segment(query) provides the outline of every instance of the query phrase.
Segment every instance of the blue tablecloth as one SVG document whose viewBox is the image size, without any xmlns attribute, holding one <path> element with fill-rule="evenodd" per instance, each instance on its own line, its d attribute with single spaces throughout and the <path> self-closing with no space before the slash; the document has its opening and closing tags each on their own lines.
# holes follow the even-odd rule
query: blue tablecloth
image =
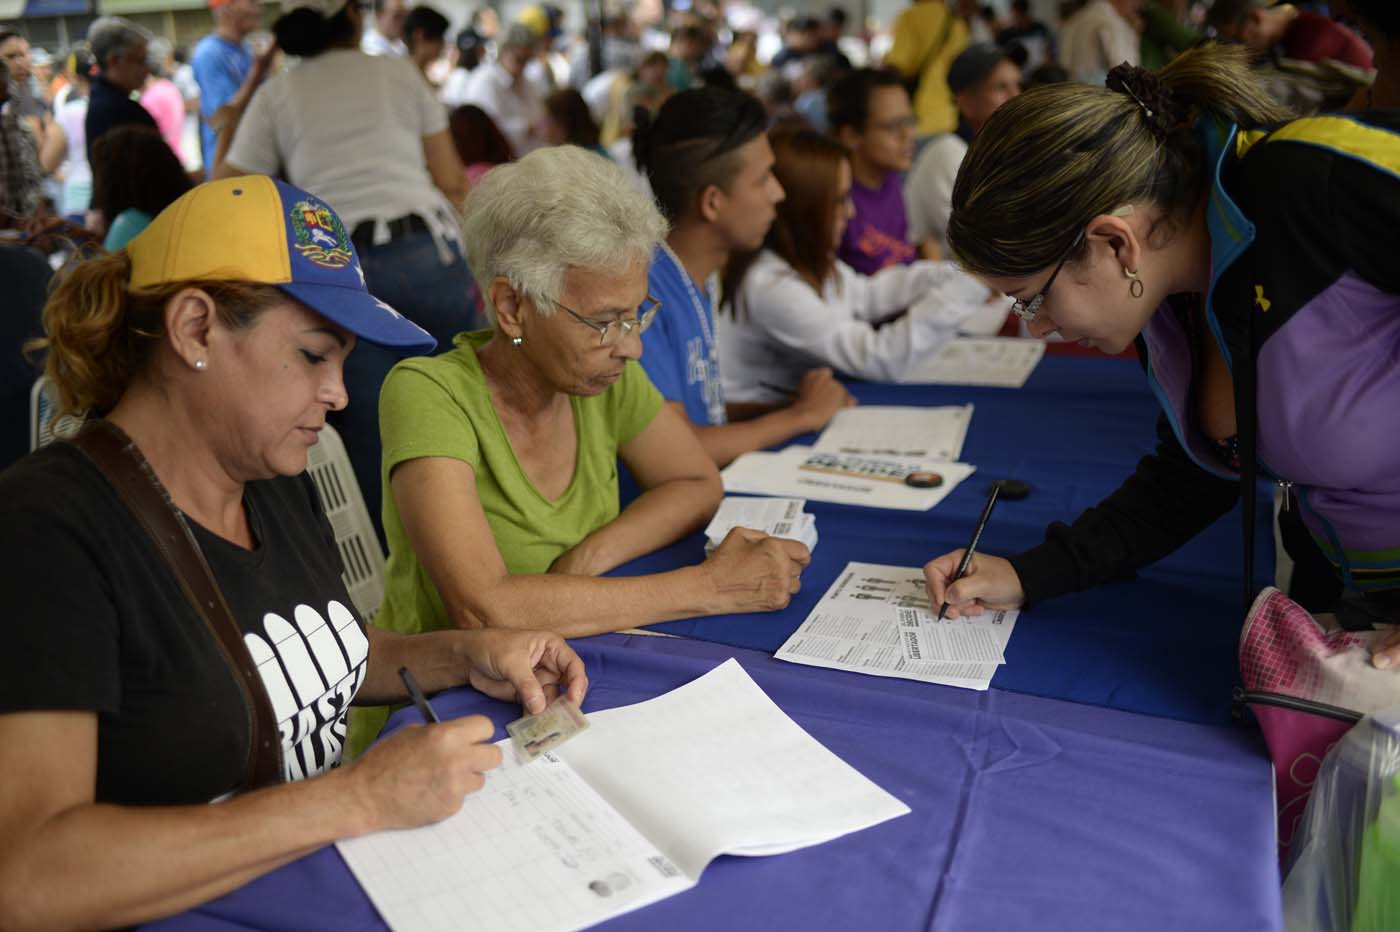
<svg viewBox="0 0 1400 932">
<path fill-rule="evenodd" d="M 774 652 L 800 624 L 843 567 L 851 560 L 916 567 L 944 552 L 966 545 L 993 478 L 1019 478 L 1032 484 L 1026 500 L 1000 502 L 979 546 L 984 553 L 1003 554 L 1028 548 L 1042 541 L 1045 527 L 1054 520 L 1069 521 L 1113 491 L 1155 445 L 1158 408 L 1136 360 L 1046 356 L 1021 390 L 852 383 L 852 392 L 865 404 L 939 405 L 973 403 L 975 410 L 962 457 L 979 470 L 930 512 L 908 512 L 809 502 L 821 538 L 799 594 L 784 612 L 711 617 L 655 625 L 656 630 L 737 646 Z M 994 687 L 1191 721 L 1228 721 L 1232 690 L 1237 682 L 1236 642 L 1242 624 L 1240 514 L 1238 508 L 1180 550 L 1131 580 L 1052 600 L 1022 614 Z M 698 534 L 618 569 L 618 574 L 652 573 L 702 561 L 703 537 Z M 1274 559 L 1266 488 L 1261 492 L 1256 555 L 1260 583 L 1272 580 Z"/>
<path fill-rule="evenodd" d="M 1227 929 L 1237 932 L 1281 929 L 1270 768 L 1256 735 L 1241 729 L 1189 724 L 992 690 L 981 694 L 784 664 L 758 653 L 691 641 L 611 635 L 576 642 L 593 681 L 586 711 L 641 701 L 687 682 L 734 655 L 776 703 L 819 741 L 912 808 L 912 814 L 814 848 L 768 858 L 720 858 L 708 868 L 697 888 L 599 927 L 608 930 L 829 930 L 833 929 L 1068 932 Z M 161 932 L 254 929 L 343 932 L 384 926 L 335 849 L 327 847 L 196 911 L 150 927 Z M 500 726 L 519 710 L 462 689 L 433 699 L 443 717 L 484 712 Z M 390 729 L 419 719 L 410 708 L 391 720 Z"/>
</svg>

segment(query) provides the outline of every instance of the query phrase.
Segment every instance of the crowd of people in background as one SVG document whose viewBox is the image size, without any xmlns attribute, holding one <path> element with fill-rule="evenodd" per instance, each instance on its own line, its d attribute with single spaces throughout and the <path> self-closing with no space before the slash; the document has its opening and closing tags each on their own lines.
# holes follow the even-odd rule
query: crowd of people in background
<svg viewBox="0 0 1400 932">
<path fill-rule="evenodd" d="M 748 279 L 728 274 L 722 303 L 732 310 L 714 340 L 736 343 L 730 331 L 763 328 L 774 350 L 733 351 L 757 368 L 726 375 L 733 400 L 773 402 L 789 391 L 802 411 L 814 398 L 828 413 L 842 397 L 818 378 L 804 379 L 799 359 L 850 374 L 895 374 L 976 308 L 977 288 L 940 284 L 960 310 L 923 306 L 888 329 L 879 324 L 939 281 L 955 179 L 969 145 L 997 109 L 1025 89 L 1066 81 L 1097 83 L 1119 62 L 1157 66 L 1205 39 L 1244 44 L 1278 96 L 1295 109 L 1394 102 L 1388 20 L 1365 3 L 1276 5 L 1263 0 L 1094 0 L 1060 3 L 1055 27 L 1037 18 L 1028 0 L 1000 5 L 916 0 L 878 32 L 836 5 L 821 15 L 772 16 L 743 1 L 701 3 L 666 16 L 617 5 L 570 31 L 563 10 L 548 4 L 527 8 L 511 23 L 485 5 L 458 28 L 432 6 L 380 0 L 368 9 L 334 0 L 299 0 L 270 25 L 258 0 L 209 0 L 213 28 L 189 53 L 117 16 L 98 17 L 82 42 L 58 56 L 31 47 L 20 30 L 0 28 L 0 85 L 6 97 L 0 131 L 4 225 L 34 231 L 52 220 L 115 250 L 195 182 L 253 172 L 275 174 L 328 199 L 348 226 L 370 287 L 449 347 L 454 334 L 486 325 L 486 297 L 468 271 L 457 220 L 466 193 L 492 169 L 543 148 L 572 144 L 615 162 L 636 187 L 666 202 L 639 146 L 669 98 L 700 87 L 741 95 L 749 132 L 783 131 L 776 171 L 791 200 L 747 240 L 711 218 L 695 229 L 724 229 L 688 277 L 703 283 L 735 254 Z M 393 358 L 371 346 L 351 357 L 346 376 L 353 404 L 332 419 L 344 432 L 371 513 L 378 519 L 380 452 L 376 398 Z M 849 317 L 834 342 L 798 326 L 771 299 L 788 275 Z M 718 368 L 692 358 L 678 365 L 700 382 L 700 395 L 669 394 L 696 424 L 715 429 L 725 421 Z M 811 427 L 809 416 L 779 427 L 770 412 L 740 429 L 769 443 Z M 792 368 L 783 378 L 756 384 L 757 371 L 787 356 Z M 710 445 L 720 463 L 759 442 Z M 671 215 L 673 239 L 688 242 L 691 219 Z M 719 293 L 699 296 L 710 313 L 721 306 Z M 825 255 L 825 233 L 838 237 L 834 255 Z M 659 384 L 676 377 L 653 369 Z"/>
<path fill-rule="evenodd" d="M 407 61 L 446 110 L 474 106 L 475 132 L 453 136 L 472 182 L 484 166 L 507 160 L 495 140 L 503 138 L 513 159 L 545 145 L 575 144 L 614 158 L 640 183 L 631 147 L 637 109 L 655 113 L 667 96 L 694 86 L 719 86 L 754 94 L 774 125 L 795 118 L 851 147 L 856 209 L 842 257 L 867 275 L 887 257 L 934 257 L 944 247 L 940 220 L 963 145 L 995 106 L 1021 88 L 1064 79 L 1097 84 L 1120 61 L 1156 68 L 1207 37 L 1247 45 L 1278 96 L 1297 111 L 1345 106 L 1354 95 L 1395 94 L 1386 44 L 1365 33 L 1364 3 L 1276 3 L 1269 0 L 1091 0 L 1059 3 L 1057 25 L 1038 19 L 1029 0 L 990 5 L 960 0 L 916 0 L 883 29 L 852 21 L 848 9 L 835 5 L 823 14 L 770 15 L 742 0 L 701 3 L 666 17 L 644 4 L 606 6 L 604 17 L 572 22 L 554 5 L 531 6 L 507 23 L 488 5 L 457 26 L 432 6 L 380 0 L 359 22 L 354 44 L 367 55 Z M 113 219 L 89 210 L 90 147 L 106 130 L 131 123 L 156 128 L 194 181 L 215 177 L 219 129 L 243 111 L 264 79 L 289 64 L 258 0 L 209 0 L 213 30 L 188 50 L 117 17 L 99 17 L 82 42 L 57 53 L 31 47 L 20 26 L 0 27 L 0 65 L 6 69 L 4 210 L 14 218 L 49 212 L 104 237 Z M 911 204 L 903 221 L 890 210 L 901 183 Z M 881 251 L 879 259 L 858 259 L 857 248 Z M 864 87 L 878 86 L 866 114 Z M 911 172 L 915 139 L 922 163 Z"/>
<path fill-rule="evenodd" d="M 572 23 L 556 5 L 531 6 L 507 23 L 488 5 L 457 26 L 432 6 L 380 0 L 368 9 L 334 0 L 298 0 L 272 25 L 257 0 L 209 0 L 213 29 L 188 52 L 118 16 L 99 17 L 82 42 L 58 55 L 32 48 L 20 29 L 0 28 L 3 116 L 0 120 L 0 205 L 6 226 L 33 231 L 60 220 L 68 232 L 118 249 L 193 183 L 252 172 L 275 174 L 328 198 L 348 225 L 370 286 L 448 346 L 454 333 L 485 325 L 486 297 L 469 274 L 456 220 L 467 192 L 493 168 L 547 147 L 575 145 L 617 163 L 633 185 L 662 199 L 639 145 L 669 98 L 700 87 L 742 95 L 753 128 L 785 133 L 776 170 L 788 192 L 807 192 L 804 204 L 787 203 L 765 236 L 721 243 L 690 275 L 703 283 L 737 249 L 749 282 L 730 274 L 723 300 L 749 328 L 762 325 L 767 279 L 790 274 L 852 315 L 839 342 L 816 352 L 786 331 L 787 351 L 848 373 L 894 373 L 962 313 L 925 310 L 882 329 L 879 317 L 905 308 L 949 253 L 947 229 L 955 180 L 969 145 L 997 109 L 1026 89 L 1067 81 L 1098 83 L 1120 62 L 1157 67 L 1205 39 L 1243 44 L 1276 96 L 1295 111 L 1396 102 L 1389 15 L 1364 2 L 1282 5 L 1263 0 L 1089 0 L 1061 3 L 1053 27 L 1025 0 L 990 6 L 959 0 L 915 0 L 882 31 L 852 21 L 846 8 L 775 17 L 742 0 L 700 3 L 665 17 L 645 5 L 605 7 L 603 17 Z M 370 348 L 353 357 L 347 377 L 353 403 L 340 421 L 372 513 L 379 512 L 377 392 L 393 360 Z M 715 426 L 722 416 L 718 377 L 701 379 L 710 397 L 686 402 L 692 422 Z M 776 392 L 731 372 L 734 397 L 774 401 Z M 822 387 L 793 370 L 780 388 L 805 399 Z M 671 216 L 674 237 L 686 238 L 687 219 Z M 824 232 L 839 238 L 834 256 L 825 256 Z M 976 289 L 952 289 L 969 302 Z"/>
</svg>

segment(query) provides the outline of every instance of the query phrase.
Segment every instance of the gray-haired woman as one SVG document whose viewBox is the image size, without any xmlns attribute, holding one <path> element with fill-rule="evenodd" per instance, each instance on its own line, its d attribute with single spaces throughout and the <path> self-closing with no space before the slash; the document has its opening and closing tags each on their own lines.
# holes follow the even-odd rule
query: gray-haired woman
<svg viewBox="0 0 1400 932">
<path fill-rule="evenodd" d="M 385 602 L 375 623 L 400 632 L 453 628 L 539 626 L 573 637 L 708 614 L 772 610 L 786 606 L 811 555 L 801 544 L 737 528 L 701 565 L 644 577 L 596 578 L 703 525 L 723 495 L 718 473 L 686 422 L 667 406 L 636 361 L 642 353 L 641 332 L 662 309 L 647 294 L 648 262 L 666 227 L 656 207 L 609 161 L 573 146 L 541 150 L 490 171 L 468 199 L 464 232 L 471 264 L 494 318 L 496 329 L 460 335 L 451 353 L 399 363 L 385 382 L 380 409 L 384 453 L 385 523 L 390 549 Z M 621 458 L 644 492 L 620 514 L 616 463 Z M 376 732 L 385 715 L 358 710 L 352 720 L 351 750 Z"/>
</svg>

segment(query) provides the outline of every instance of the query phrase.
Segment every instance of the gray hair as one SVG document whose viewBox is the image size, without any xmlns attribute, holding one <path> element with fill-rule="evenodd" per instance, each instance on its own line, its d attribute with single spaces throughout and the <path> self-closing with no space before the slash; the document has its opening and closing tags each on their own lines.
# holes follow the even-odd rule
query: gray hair
<svg viewBox="0 0 1400 932">
<path fill-rule="evenodd" d="M 166 66 L 166 61 L 173 52 L 173 45 L 168 39 L 158 36 L 150 39 L 148 43 L 146 60 L 149 71 L 156 77 L 168 77 Z"/>
<path fill-rule="evenodd" d="M 124 53 L 139 44 L 150 42 L 151 34 L 131 21 L 115 16 L 101 16 L 92 22 L 87 32 L 87 38 L 99 70 L 105 72 L 110 55 Z"/>
<path fill-rule="evenodd" d="M 462 234 L 471 270 L 485 297 L 487 312 L 494 324 L 496 314 L 488 293 L 490 281 L 504 276 L 516 291 L 530 298 L 541 316 L 552 316 L 566 270 L 616 270 L 638 262 L 647 263 L 667 231 L 667 224 L 653 202 L 636 188 L 613 162 L 577 146 L 562 146 L 538 150 L 515 162 L 499 165 L 486 174 L 467 199 Z"/>
<path fill-rule="evenodd" d="M 524 48 L 531 49 L 537 46 L 540 41 L 539 37 L 528 27 L 521 23 L 512 23 L 498 42 L 498 53 L 504 51 L 516 48 Z"/>
</svg>

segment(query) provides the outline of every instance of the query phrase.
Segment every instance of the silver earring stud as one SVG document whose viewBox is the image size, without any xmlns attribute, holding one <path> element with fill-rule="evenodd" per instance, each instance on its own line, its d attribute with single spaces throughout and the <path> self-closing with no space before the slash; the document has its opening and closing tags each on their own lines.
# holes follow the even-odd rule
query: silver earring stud
<svg viewBox="0 0 1400 932">
<path fill-rule="evenodd" d="M 517 335 L 511 338 L 511 343 L 513 347 L 518 347 L 522 346 L 524 341 L 522 337 Z"/>
<path fill-rule="evenodd" d="M 194 367 L 196 370 L 203 371 L 207 369 L 207 363 L 205 359 L 197 359 L 194 363 Z"/>
</svg>

